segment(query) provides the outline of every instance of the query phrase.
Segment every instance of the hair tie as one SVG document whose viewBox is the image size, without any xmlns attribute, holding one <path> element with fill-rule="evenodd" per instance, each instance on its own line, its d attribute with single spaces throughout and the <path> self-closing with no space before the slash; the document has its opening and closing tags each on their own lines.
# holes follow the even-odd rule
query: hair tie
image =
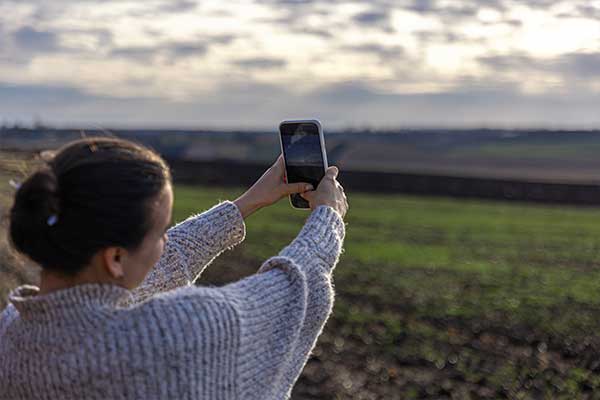
<svg viewBox="0 0 600 400">
<path fill-rule="evenodd" d="M 49 216 L 47 220 L 47 225 L 50 226 L 51 226 L 55 225 L 58 220 L 58 216 L 55 214 L 53 214 Z"/>
<path fill-rule="evenodd" d="M 16 181 L 12 179 L 9 180 L 9 185 L 13 187 L 13 188 L 17 190 L 21 187 L 21 183 Z"/>
</svg>

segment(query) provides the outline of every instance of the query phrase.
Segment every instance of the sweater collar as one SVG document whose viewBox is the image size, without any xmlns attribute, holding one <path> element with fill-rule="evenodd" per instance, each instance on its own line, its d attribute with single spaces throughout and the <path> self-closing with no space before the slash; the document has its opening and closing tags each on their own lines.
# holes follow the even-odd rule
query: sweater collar
<svg viewBox="0 0 600 400">
<path fill-rule="evenodd" d="M 50 320 L 75 314 L 78 310 L 107 309 L 113 309 L 125 304 L 132 296 L 131 291 L 123 287 L 111 284 L 80 284 L 72 287 L 51 292 L 44 295 L 39 295 L 39 287 L 31 285 L 21 285 L 10 292 L 8 299 L 24 319 Z"/>
</svg>

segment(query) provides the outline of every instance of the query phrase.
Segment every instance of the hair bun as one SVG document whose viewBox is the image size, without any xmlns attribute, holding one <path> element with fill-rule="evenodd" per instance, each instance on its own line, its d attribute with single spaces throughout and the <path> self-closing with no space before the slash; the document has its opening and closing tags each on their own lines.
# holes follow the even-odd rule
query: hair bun
<svg viewBox="0 0 600 400">
<path fill-rule="evenodd" d="M 19 249 L 23 250 L 33 246 L 35 247 L 37 242 L 45 237 L 46 229 L 51 228 L 48 224 L 48 218 L 53 215 L 58 216 L 60 209 L 60 202 L 58 190 L 58 180 L 53 170 L 49 167 L 44 167 L 31 175 L 26 181 L 21 184 L 15 195 L 15 200 L 10 213 L 10 229 L 12 238 L 15 239 L 14 243 Z"/>
<path fill-rule="evenodd" d="M 76 140 L 61 147 L 56 154 L 41 155 L 44 162 L 42 167 L 27 178 L 16 192 L 10 215 L 10 241 L 13 248 L 44 268 L 73 276 L 86 267 L 97 252 L 107 247 L 118 246 L 131 250 L 138 249 L 156 224 L 153 204 L 168 187 L 171 181 L 169 167 L 159 154 L 148 148 L 127 140 L 115 138 L 94 137 Z M 145 179 L 149 174 L 153 179 Z"/>
<path fill-rule="evenodd" d="M 58 180 L 51 167 L 45 167 L 32 174 L 22 185 L 16 195 L 16 201 L 24 200 L 26 205 L 30 208 L 30 211 L 38 211 L 44 214 L 50 214 L 59 212 L 58 184 Z"/>
</svg>

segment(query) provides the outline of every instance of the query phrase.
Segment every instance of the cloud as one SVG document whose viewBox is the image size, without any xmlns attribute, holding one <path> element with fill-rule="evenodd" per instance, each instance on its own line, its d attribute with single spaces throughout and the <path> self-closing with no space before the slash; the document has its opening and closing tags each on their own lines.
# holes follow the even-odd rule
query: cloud
<svg viewBox="0 0 600 400">
<path fill-rule="evenodd" d="M 57 118 L 136 123 L 178 123 L 202 124 L 207 121 L 222 124 L 248 121 L 250 125 L 283 117 L 317 114 L 331 123 L 413 124 L 432 122 L 514 121 L 541 121 L 544 107 L 546 121 L 590 121 L 598 113 L 593 109 L 600 86 L 600 52 L 595 50 L 600 39 L 594 27 L 600 8 L 582 0 L 568 3 L 564 0 L 396 0 L 377 0 L 349 5 L 347 0 L 257 0 L 242 7 L 222 2 L 209 3 L 189 0 L 154 0 L 147 2 L 84 0 L 6 0 L 0 3 L 0 79 L 41 84 L 17 88 L 6 84 L 1 87 L 2 114 L 9 109 L 26 116 L 33 108 Z M 541 21 L 555 22 L 566 40 L 555 43 L 540 43 L 544 36 L 531 30 Z M 305 82 L 308 76 L 312 85 L 323 85 L 311 93 L 297 93 L 274 82 Z M 251 76 L 259 70 L 262 82 L 274 79 L 270 85 L 230 83 L 239 76 Z M 77 87 L 109 93 L 134 94 L 129 100 L 95 95 Z M 480 21 L 478 12 L 485 7 L 499 11 L 488 22 Z M 563 9 L 586 21 L 563 21 L 554 14 Z M 136 84 L 164 98 L 139 98 Z M 197 59 L 208 61 L 163 68 L 173 62 Z M 154 83 L 126 81 L 131 76 L 153 77 Z M 296 66 L 290 68 L 295 52 L 309 55 Z M 514 13 L 517 5 L 535 9 L 535 13 Z M 68 82 L 72 87 L 44 86 L 44 82 Z M 20 110 L 5 99 L 17 95 Z M 81 74 L 64 75 L 65 64 Z M 494 49 L 515 49 L 519 52 L 496 53 Z M 230 68 L 213 68 L 229 59 Z M 170 91 L 162 91 L 161 83 L 168 80 Z M 127 73 L 106 74 L 111 67 Z M 55 104 L 48 100 L 54 91 L 58 99 Z M 27 69 L 20 65 L 37 58 Z M 103 77 L 92 85 L 90 77 Z M 359 58 L 354 66 L 347 61 Z M 221 45 L 223 51 L 211 51 Z"/>
<path fill-rule="evenodd" d="M 383 11 L 368 11 L 356 14 L 353 18 L 354 21 L 360 24 L 367 25 L 379 24 L 383 22 L 387 22 L 389 17 L 387 12 Z"/>
<path fill-rule="evenodd" d="M 439 4 L 438 0 L 414 0 L 411 4 L 402 6 L 406 10 L 426 15 L 432 15 L 438 17 L 447 24 L 455 22 L 461 21 L 475 17 L 479 9 L 483 6 L 503 11 L 505 7 L 502 0 L 463 0 L 459 2 L 447 3 Z"/>
<path fill-rule="evenodd" d="M 327 3 L 327 8 L 322 7 L 323 3 L 318 0 L 297 1 L 283 0 L 267 0 L 259 2 L 265 4 L 272 8 L 271 16 L 263 16 L 253 19 L 253 23 L 272 25 L 291 33 L 318 37 L 327 40 L 334 39 L 335 33 L 344 29 L 344 24 L 332 21 L 326 18 L 335 14 L 335 1 Z"/>
<path fill-rule="evenodd" d="M 539 69 L 541 64 L 539 60 L 536 60 L 531 56 L 521 53 L 516 53 L 514 54 L 508 54 L 496 55 L 482 56 L 478 58 L 478 61 L 485 66 L 497 71 L 505 71 L 516 70 L 524 68 L 531 69 L 529 68 Z"/>
<path fill-rule="evenodd" d="M 559 4 L 564 3 L 564 0 L 521 0 L 522 3 L 529 6 L 533 8 L 538 8 L 547 9 L 554 6 Z"/>
<path fill-rule="evenodd" d="M 241 128 L 264 127 L 271 121 L 274 125 L 282 119 L 282 109 L 275 106 L 279 102 L 294 103 L 294 95 L 277 86 L 261 84 L 249 81 L 242 83 L 225 83 L 214 91 L 187 101 L 171 101 L 154 97 L 116 97 L 95 95 L 72 87 L 60 86 L 0 84 L 0 105 L 3 121 L 24 121 L 37 115 L 44 123 L 62 126 L 92 127 L 99 126 L 106 128 L 123 126 L 144 127 L 191 127 L 224 126 Z"/>
<path fill-rule="evenodd" d="M 413 32 L 414 36 L 424 45 L 444 43 L 452 44 L 457 43 L 482 43 L 486 40 L 479 38 L 472 38 L 466 37 L 462 34 L 453 31 L 452 28 L 449 28 L 445 30 L 421 30 Z"/>
<path fill-rule="evenodd" d="M 158 7 L 157 11 L 161 13 L 180 13 L 192 11 L 196 9 L 197 5 L 196 1 L 184 0 L 170 0 L 162 4 Z"/>
<path fill-rule="evenodd" d="M 61 35 L 66 35 L 72 38 L 89 38 L 93 38 L 95 43 L 94 47 L 94 51 L 106 48 L 110 48 L 113 44 L 114 35 L 112 31 L 106 28 L 94 28 L 92 29 L 62 29 L 60 32 Z M 78 50 L 83 51 L 85 47 L 80 49 L 76 48 L 68 48 L 64 44 L 61 49 L 65 50 L 74 51 Z"/>
<path fill-rule="evenodd" d="M 574 93 L 567 96 L 561 95 L 530 95 L 521 93 L 516 86 L 511 84 L 505 85 L 492 84 L 467 85 L 450 90 L 433 93 L 413 94 L 383 94 L 377 92 L 360 82 L 348 82 L 340 84 L 332 85 L 314 92 L 307 100 L 328 124 L 352 126 L 364 126 L 367 120 L 373 126 L 385 127 L 414 126 L 441 126 L 452 127 L 471 126 L 536 127 L 557 125 L 562 126 L 591 126 L 600 123 L 600 115 L 594 112 L 594 102 L 600 100 L 600 93 Z"/>
<path fill-rule="evenodd" d="M 577 82 L 583 79 L 600 79 L 600 52 L 571 52 L 554 57 L 544 58 L 537 58 L 521 53 L 497 55 L 479 57 L 478 62 L 494 71 L 499 72 L 529 73 L 533 72 L 560 75 L 566 82 Z"/>
<path fill-rule="evenodd" d="M 569 74 L 573 75 L 573 78 L 581 79 L 590 78 L 600 78 L 600 52 L 595 52 L 593 53 L 572 53 L 566 54 L 561 57 L 563 64 L 566 68 Z"/>
<path fill-rule="evenodd" d="M 140 46 L 115 48 L 111 50 L 110 57 L 122 58 L 141 63 L 153 63 L 159 61 L 159 58 L 169 62 L 192 57 L 200 57 L 205 55 L 208 49 L 206 43 L 186 42 L 170 42 L 153 47 L 151 46 Z"/>
<path fill-rule="evenodd" d="M 437 10 L 436 4 L 436 0 L 415 0 L 411 4 L 404 7 L 409 10 L 424 14 L 433 12 Z"/>
<path fill-rule="evenodd" d="M 160 57 L 170 61 L 193 57 L 202 57 L 207 53 L 211 46 L 218 45 L 226 45 L 231 43 L 236 37 L 228 34 L 223 34 L 186 41 L 171 41 L 160 43 L 155 46 L 143 46 L 121 47 L 113 48 L 110 52 L 110 56 L 115 57 L 129 59 L 136 62 L 145 63 L 157 61 Z"/>
<path fill-rule="evenodd" d="M 56 32 L 38 30 L 30 26 L 24 26 L 13 33 L 14 40 L 17 46 L 22 49 L 33 52 L 50 52 L 58 50 L 58 38 Z"/>
<path fill-rule="evenodd" d="M 206 42 L 212 45 L 214 44 L 227 45 L 231 43 L 232 41 L 236 39 L 236 36 L 232 34 L 222 34 L 218 35 L 213 35 L 206 38 Z"/>
<path fill-rule="evenodd" d="M 207 44 L 203 43 L 196 43 L 192 42 L 186 43 L 179 42 L 171 45 L 166 45 L 167 51 L 172 58 L 178 59 L 198 56 L 202 56 L 207 52 L 208 48 Z"/>
<path fill-rule="evenodd" d="M 437 12 L 440 13 L 442 17 L 456 19 L 460 19 L 471 18 L 477 15 L 479 7 L 471 5 L 463 5 L 459 6 L 449 6 L 437 9 Z"/>
<path fill-rule="evenodd" d="M 6 45 L 0 47 L 0 59 L 6 60 L 12 64 L 27 64 L 37 57 L 47 55 L 55 55 L 60 54 L 66 56 L 77 54 L 79 55 L 102 52 L 111 47 L 113 40 L 113 35 L 110 30 L 103 28 L 90 28 L 92 29 L 66 27 L 41 30 L 28 25 L 26 25 L 10 33 L 8 39 L 4 38 Z M 69 40 L 65 42 L 60 39 L 65 38 Z"/>
<path fill-rule="evenodd" d="M 250 69 L 278 69 L 286 66 L 287 61 L 281 58 L 258 57 L 251 58 L 241 59 L 234 61 L 234 64 L 240 67 Z"/>
<path fill-rule="evenodd" d="M 110 53 L 110 57 L 130 59 L 137 62 L 146 63 L 154 60 L 154 59 L 162 50 L 161 46 L 156 47 L 146 46 L 134 46 L 130 47 L 120 47 L 112 49 Z"/>
<path fill-rule="evenodd" d="M 455 127 L 467 126 L 538 127 L 566 126 L 581 127 L 600 124 L 600 116 L 597 112 L 597 105 L 600 100 L 600 93 L 571 93 L 567 95 L 530 95 L 521 93 L 514 85 L 496 85 L 472 82 L 451 90 L 420 94 L 394 94 L 378 92 L 363 82 L 352 81 L 324 86 L 308 94 L 297 94 L 277 85 L 266 85 L 250 81 L 243 83 L 229 83 L 221 85 L 213 91 L 186 101 L 175 102 L 153 97 L 137 97 L 119 98 L 93 95 L 74 88 L 65 87 L 0 85 L 0 104 L 5 120 L 23 120 L 24 116 L 40 116 L 43 122 L 63 125 L 67 124 L 85 127 L 100 125 L 106 128 L 125 126 L 149 127 L 210 127 L 256 129 L 273 129 L 280 120 L 309 117 L 321 119 L 326 129 L 354 126 L 391 127 L 432 126 Z"/>
<path fill-rule="evenodd" d="M 164 0 L 163 2 L 146 4 L 139 2 L 140 6 L 137 5 L 126 12 L 127 15 L 137 18 L 159 18 L 169 14 L 178 14 L 193 13 L 198 8 L 198 2 L 191 0 Z"/>
<path fill-rule="evenodd" d="M 74 104 L 79 104 L 95 97 L 84 93 L 77 88 L 62 86 L 36 85 L 24 85 L 0 83 L 0 104 L 5 116 L 13 112 L 23 115 L 31 112 L 33 114 L 40 111 L 51 111 L 54 107 L 61 108 L 67 107 Z"/>
<path fill-rule="evenodd" d="M 577 18 L 592 19 L 596 19 L 596 20 L 600 19 L 600 7 L 595 7 L 594 5 L 586 4 L 578 4 L 574 10 L 569 12 L 564 12 L 557 14 L 557 17 L 564 18 Z"/>
<path fill-rule="evenodd" d="M 352 22 L 364 28 L 376 28 L 381 29 L 386 32 L 390 33 L 394 32 L 394 30 L 390 23 L 390 19 L 393 8 L 386 6 L 382 6 L 371 10 L 362 12 L 355 14 L 352 18 Z"/>
<path fill-rule="evenodd" d="M 279 6 L 293 6 L 297 7 L 310 6 L 317 4 L 323 4 L 323 0 L 257 0 L 256 3 L 272 5 Z M 333 4 L 344 3 L 348 0 L 331 0 L 326 3 Z"/>
<path fill-rule="evenodd" d="M 45 22 L 52 23 L 59 21 L 69 14 L 71 7 L 78 6 L 84 4 L 89 7 L 92 11 L 95 7 L 104 3 L 102 0 L 54 0 L 50 1 L 46 0 L 29 0 L 25 1 L 13 0 L 12 1 L 12 7 L 16 7 L 22 4 L 26 4 L 33 9 L 30 18 L 31 23 L 36 24 Z M 11 2 L 11 0 L 2 0 L 9 3 Z"/>
<path fill-rule="evenodd" d="M 310 98 L 314 101 L 320 103 L 334 103 L 346 106 L 363 104 L 381 97 L 373 92 L 367 85 L 361 82 L 353 82 L 352 81 L 328 85 L 314 91 L 310 94 Z"/>
<path fill-rule="evenodd" d="M 306 27 L 299 26 L 295 26 L 290 29 L 292 33 L 293 32 L 298 34 L 302 34 L 316 36 L 325 39 L 330 39 L 334 37 L 331 31 L 326 29 Z"/>
<path fill-rule="evenodd" d="M 382 62 L 387 63 L 391 63 L 395 59 L 399 57 L 404 55 L 405 51 L 403 47 L 398 45 L 392 46 L 385 46 L 378 43 L 364 43 L 366 44 L 361 44 L 345 46 L 343 48 L 344 50 L 367 54 L 371 54 L 377 56 Z"/>
</svg>

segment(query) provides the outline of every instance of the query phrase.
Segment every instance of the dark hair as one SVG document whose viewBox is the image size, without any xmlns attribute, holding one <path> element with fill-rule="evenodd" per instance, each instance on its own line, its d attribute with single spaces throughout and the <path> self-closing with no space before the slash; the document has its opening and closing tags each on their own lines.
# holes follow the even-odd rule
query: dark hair
<svg viewBox="0 0 600 400">
<path fill-rule="evenodd" d="M 133 250 L 139 246 L 152 226 L 150 203 L 172 179 L 167 164 L 156 152 L 139 144 L 122 139 L 106 137 L 94 137 L 74 141 L 64 146 L 42 167 L 28 177 L 17 190 L 10 214 L 10 240 L 14 248 L 45 268 L 73 276 L 84 267 L 98 250 L 111 246 L 119 246 Z"/>
</svg>

